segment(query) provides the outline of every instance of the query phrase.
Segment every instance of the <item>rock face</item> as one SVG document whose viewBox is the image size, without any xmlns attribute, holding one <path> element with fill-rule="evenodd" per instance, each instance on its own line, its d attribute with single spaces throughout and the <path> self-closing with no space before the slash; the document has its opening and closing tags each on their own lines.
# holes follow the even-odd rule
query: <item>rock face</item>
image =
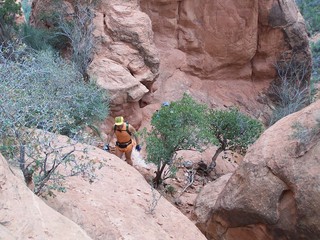
<svg viewBox="0 0 320 240">
<path fill-rule="evenodd" d="M 65 185 L 67 189 L 67 193 L 57 193 L 56 198 L 46 201 L 50 206 L 79 225 L 89 234 L 92 239 L 100 240 L 137 239 L 145 240 L 156 239 L 178 239 L 195 240 L 193 239 L 205 240 L 206 238 L 194 224 L 176 208 L 163 197 L 159 198 L 159 193 L 151 188 L 140 173 L 134 168 L 115 156 L 100 149 L 79 145 L 77 149 L 79 153 L 86 147 L 89 151 L 88 161 L 102 161 L 105 166 L 96 172 L 97 180 L 91 183 L 79 177 L 70 178 L 66 181 Z M 134 160 L 134 165 L 138 164 Z"/>
<path fill-rule="evenodd" d="M 149 92 L 150 88 L 158 75 L 159 67 L 159 57 L 153 41 L 153 33 L 150 18 L 140 10 L 137 0 L 129 1 L 114 0 L 112 1 L 102 1 L 96 13 L 95 24 L 96 27 L 95 36 L 98 41 L 97 44 L 96 54 L 90 67 L 90 72 L 92 76 L 96 76 L 100 85 L 109 90 L 111 97 L 111 109 L 113 115 L 124 115 L 125 117 L 134 115 L 138 108 L 134 108 L 143 97 Z"/>
<path fill-rule="evenodd" d="M 6 161 L 1 154 L 0 157 L 0 204 L 1 208 L 0 215 L 0 239 L 12 240 L 25 239 L 46 239 L 50 240 L 61 239 L 71 240 L 76 239 L 83 240 L 87 240 L 91 239 L 83 229 L 82 229 L 72 221 L 57 212 L 48 206 L 39 198 L 32 193 L 21 179 L 13 174 L 12 169 L 11 172 Z"/>
<path fill-rule="evenodd" d="M 96 50 L 89 71 L 101 86 L 109 90 L 111 99 L 111 116 L 122 115 L 136 127 L 141 125 L 146 114 L 142 108 L 153 103 L 176 100 L 187 92 L 197 99 L 206 103 L 211 107 L 217 107 L 237 105 L 259 118 L 269 110 L 266 106 L 264 94 L 275 77 L 274 65 L 283 52 L 294 54 L 298 61 L 304 61 L 308 65 L 311 61 L 305 24 L 293 0 L 284 1 L 266 0 L 237 1 L 209 0 L 160 0 L 110 0 L 102 0 L 96 9 L 94 22 L 96 29 L 94 33 L 96 44 Z M 31 22 L 36 25 L 43 24 L 43 13 L 50 8 L 47 1 L 34 0 Z M 72 11 L 72 9 L 72 0 L 66 3 Z M 111 125 L 108 120 L 105 125 Z M 47 26 L 51 25 L 45 20 Z"/>
<path fill-rule="evenodd" d="M 47 206 L 41 199 L 37 197 L 26 187 L 24 182 L 17 177 L 10 170 L 5 159 L 0 154 L 0 203 L 1 207 L 0 216 L 0 239 L 38 239 L 59 239 L 74 240 L 91 239 L 100 240 L 137 239 L 145 240 L 156 239 L 168 239 L 202 240 L 206 239 L 199 229 L 192 222 L 148 184 L 143 177 L 136 169 L 114 155 L 91 146 L 78 144 L 75 147 L 75 158 L 79 161 L 93 162 L 104 165 L 101 169 L 97 169 L 94 173 L 96 178 L 91 182 L 81 176 L 67 178 L 63 184 L 66 189 L 66 193 L 57 192 L 54 198 L 49 196 L 45 199 Z M 68 145 L 68 137 L 60 137 L 52 143 L 63 146 Z M 59 172 L 67 171 L 65 167 L 60 167 Z M 68 152 L 72 147 L 63 149 Z M 134 161 L 134 165 L 142 163 Z"/>
<path fill-rule="evenodd" d="M 274 76 L 273 64 L 281 52 L 289 49 L 302 52 L 309 58 L 307 33 L 303 21 L 294 0 L 282 1 L 266 0 L 243 1 L 201 0 L 197 1 L 189 0 L 180 1 L 166 0 L 161 1 L 153 0 L 141 0 L 142 9 L 151 17 L 157 41 L 169 46 L 180 50 L 187 54 L 186 63 L 181 70 L 204 79 L 221 80 L 231 80 L 242 79 L 255 81 L 260 80 L 268 80 Z"/>
<path fill-rule="evenodd" d="M 215 193 L 214 185 L 207 185 L 203 193 L 199 195 L 196 205 L 196 212 L 199 220 L 197 224 L 209 239 L 224 239 L 228 240 L 235 239 L 242 240 L 259 239 L 317 239 L 320 235 L 320 191 L 318 187 L 320 183 L 320 161 L 319 157 L 320 151 L 320 100 L 298 112 L 287 116 L 265 131 L 255 144 L 251 148 L 245 157 L 244 161 L 230 178 L 221 192 Z M 207 198 L 209 191 L 213 192 L 214 197 Z"/>
<path fill-rule="evenodd" d="M 161 59 L 160 74 L 155 84 L 156 91 L 153 96 L 161 101 L 178 100 L 185 91 L 213 108 L 236 105 L 249 112 L 256 117 L 264 120 L 266 112 L 270 110 L 264 106 L 265 100 L 264 94 L 270 83 L 275 77 L 274 65 L 279 57 L 284 52 L 295 53 L 299 61 L 307 61 L 307 66 L 312 61 L 308 45 L 307 33 L 304 22 L 293 0 L 285 1 L 266 0 L 240 1 L 206 0 L 186 0 L 182 1 L 174 0 L 141 0 L 141 9 L 150 16 L 155 34 L 155 43 L 159 50 Z"/>
</svg>

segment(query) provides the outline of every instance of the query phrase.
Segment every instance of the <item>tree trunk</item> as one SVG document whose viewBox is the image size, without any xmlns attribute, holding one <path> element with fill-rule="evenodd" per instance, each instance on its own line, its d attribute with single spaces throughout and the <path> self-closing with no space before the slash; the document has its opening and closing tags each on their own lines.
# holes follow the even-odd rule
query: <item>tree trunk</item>
<svg viewBox="0 0 320 240">
<path fill-rule="evenodd" d="M 216 160 L 219 155 L 222 151 L 224 151 L 223 147 L 219 147 L 212 158 L 211 162 L 208 168 L 208 172 L 212 171 L 215 167 L 216 165 Z"/>
<path fill-rule="evenodd" d="M 25 182 L 28 186 L 32 184 L 33 180 L 33 172 L 26 168 L 25 163 L 25 148 L 24 144 L 20 144 L 19 149 L 19 165 L 24 177 Z"/>
<path fill-rule="evenodd" d="M 25 146 L 22 144 L 20 144 L 19 149 L 19 164 L 20 168 L 22 171 L 23 173 L 25 170 Z"/>
<path fill-rule="evenodd" d="M 157 170 L 155 178 L 153 180 L 154 188 L 156 188 L 160 185 L 162 181 L 162 177 L 161 177 L 166 165 L 168 164 L 164 163 L 163 164 L 159 170 Z"/>
</svg>

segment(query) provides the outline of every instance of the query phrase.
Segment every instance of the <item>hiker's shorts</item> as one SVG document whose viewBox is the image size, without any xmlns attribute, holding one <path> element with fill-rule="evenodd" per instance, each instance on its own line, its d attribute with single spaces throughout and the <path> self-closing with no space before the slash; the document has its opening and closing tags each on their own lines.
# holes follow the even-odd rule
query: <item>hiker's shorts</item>
<svg viewBox="0 0 320 240">
<path fill-rule="evenodd" d="M 121 152 L 125 152 L 123 153 L 131 151 L 133 147 L 133 145 L 132 141 L 130 141 L 127 143 L 121 144 L 123 143 L 116 142 L 116 145 L 117 149 Z"/>
</svg>

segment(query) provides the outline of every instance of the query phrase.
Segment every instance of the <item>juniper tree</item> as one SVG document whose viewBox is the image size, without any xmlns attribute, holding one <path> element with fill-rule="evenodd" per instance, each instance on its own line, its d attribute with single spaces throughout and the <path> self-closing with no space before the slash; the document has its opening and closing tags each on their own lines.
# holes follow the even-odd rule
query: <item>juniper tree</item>
<svg viewBox="0 0 320 240">
<path fill-rule="evenodd" d="M 169 177 L 174 173 L 176 157 L 177 151 L 182 150 L 194 149 L 199 151 L 206 141 L 205 135 L 202 127 L 205 121 L 205 116 L 207 109 L 205 105 L 198 103 L 185 93 L 181 100 L 170 103 L 168 106 L 164 106 L 152 116 L 151 122 L 152 128 L 146 138 L 147 161 L 154 163 L 157 167 L 156 175 L 153 181 L 156 187 L 164 180 Z"/>
</svg>

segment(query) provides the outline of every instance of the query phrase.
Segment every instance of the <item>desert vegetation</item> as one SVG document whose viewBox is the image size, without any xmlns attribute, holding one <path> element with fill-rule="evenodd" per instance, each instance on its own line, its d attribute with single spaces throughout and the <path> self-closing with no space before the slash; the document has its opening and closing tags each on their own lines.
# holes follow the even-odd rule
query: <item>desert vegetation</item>
<svg viewBox="0 0 320 240">
<path fill-rule="evenodd" d="M 313 62 L 311 80 L 311 91 L 312 96 L 315 95 L 314 85 L 318 83 L 320 80 L 320 39 L 316 37 L 320 32 L 320 1 L 318 0 L 308 0 L 304 1 L 300 0 L 296 0 L 296 2 L 306 22 L 310 37 L 312 38 L 315 37 L 315 39 L 310 41 L 312 56 Z"/>
<path fill-rule="evenodd" d="M 270 125 L 274 124 L 275 122 L 284 117 L 299 110 L 308 105 L 311 101 L 309 76 L 310 67 L 309 63 L 305 61 L 301 61 L 297 60 L 295 54 L 289 53 L 283 53 L 282 55 L 275 65 L 277 73 L 277 78 L 273 82 L 270 87 L 270 96 L 275 104 L 271 118 Z"/>
<path fill-rule="evenodd" d="M 320 80 L 320 40 L 316 41 L 310 41 L 310 47 L 312 54 L 312 64 L 305 61 L 299 60 L 296 54 L 286 52 L 282 53 L 278 61 L 274 64 L 277 72 L 277 77 L 271 85 L 270 90 L 270 96 L 274 103 L 273 112 L 269 124 L 270 126 L 280 119 L 292 113 L 297 111 L 310 104 L 314 99 L 314 97 L 317 93 L 315 86 Z M 320 24 L 320 2 L 317 0 L 309 0 L 305 1 L 295 0 L 305 20 L 310 36 L 311 37 L 317 34 L 320 30 L 319 28 Z M 309 72 L 309 71 L 311 71 L 311 77 Z"/>
<path fill-rule="evenodd" d="M 74 36 L 73 30 L 84 21 L 86 27 L 76 29 L 82 40 L 88 41 L 92 40 L 91 32 L 87 31 L 90 27 L 90 17 L 82 15 L 82 6 L 78 6 L 79 14 L 72 17 L 72 21 L 67 23 L 64 29 L 61 21 L 53 32 L 43 29 L 37 29 L 27 25 L 17 25 L 14 20 L 15 15 L 21 13 L 21 5 L 12 0 L 5 0 L 2 4 L 0 10 L 1 37 L 0 52 L 0 86 L 1 90 L 0 101 L 0 151 L 8 159 L 11 164 L 18 165 L 22 171 L 27 184 L 34 183 L 34 192 L 39 195 L 45 192 L 49 192 L 53 189 L 64 191 L 61 180 L 68 176 L 81 174 L 92 180 L 94 175 L 95 164 L 75 158 L 76 146 L 78 142 L 90 141 L 90 137 L 84 130 L 87 126 L 91 126 L 96 122 L 105 119 L 109 111 L 109 99 L 106 91 L 98 87 L 93 80 L 88 78 L 85 73 L 87 65 L 83 67 L 83 63 L 87 64 L 90 57 L 91 51 L 80 52 L 76 50 L 81 48 L 80 43 L 72 40 Z M 72 45 L 72 57 L 68 59 L 63 59 L 55 44 L 55 39 L 60 39 L 65 36 L 68 44 Z M 70 138 L 65 145 L 58 144 L 57 140 L 60 135 L 65 135 Z M 68 172 L 58 172 L 58 167 L 63 165 L 69 168 Z M 69 30 L 70 35 L 65 34 Z"/>
<path fill-rule="evenodd" d="M 296 0 L 296 2 L 299 8 L 301 13 L 306 21 L 307 25 L 307 27 L 311 35 L 316 33 L 320 31 L 320 1 L 318 0 Z"/>
<path fill-rule="evenodd" d="M 206 105 L 198 103 L 189 95 L 185 94 L 181 100 L 173 102 L 168 105 L 164 106 L 152 116 L 151 124 L 152 128 L 146 137 L 147 161 L 154 163 L 157 167 L 156 175 L 153 181 L 154 185 L 158 186 L 166 179 L 174 175 L 177 166 L 179 166 L 181 159 L 177 158 L 177 151 L 182 150 L 187 150 L 204 151 L 210 143 L 218 146 L 217 150 L 213 157 L 211 162 L 205 170 L 208 172 L 212 171 L 215 166 L 215 161 L 221 152 L 230 150 L 245 154 L 247 148 L 251 144 L 258 138 L 263 129 L 263 125 L 258 121 L 240 112 L 236 109 L 216 110 L 209 109 Z"/>
</svg>

